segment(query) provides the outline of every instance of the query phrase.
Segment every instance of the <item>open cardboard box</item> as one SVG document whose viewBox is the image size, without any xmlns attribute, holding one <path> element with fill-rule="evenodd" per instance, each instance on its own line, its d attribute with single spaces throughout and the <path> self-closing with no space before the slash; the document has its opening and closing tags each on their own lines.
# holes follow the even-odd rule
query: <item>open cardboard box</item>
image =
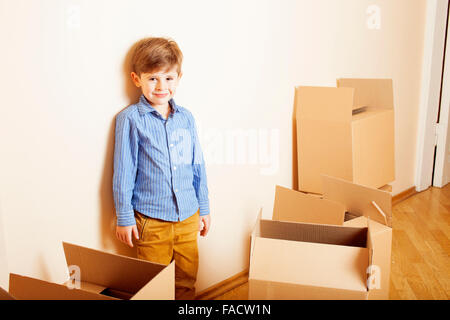
<svg viewBox="0 0 450 320">
<path fill-rule="evenodd" d="M 347 182 L 342 180 L 323 176 L 324 194 L 324 199 L 330 201 L 334 201 L 344 205 L 346 213 L 343 226 L 357 226 L 361 227 L 366 226 L 370 223 L 371 227 L 372 242 L 374 251 L 373 254 L 374 267 L 371 269 L 373 273 L 371 277 L 373 289 L 369 292 L 369 299 L 374 300 L 385 300 L 389 299 L 390 276 L 391 264 L 392 232 L 392 196 L 390 192 L 371 188 Z"/>
<path fill-rule="evenodd" d="M 383 186 L 377 189 L 380 189 L 378 190 L 386 191 L 391 193 L 392 191 L 392 185 L 388 184 Z"/>
<path fill-rule="evenodd" d="M 12 295 L 7 292 L 7 291 L 0 287 L 0 300 L 16 300 Z"/>
<path fill-rule="evenodd" d="M 78 266 L 80 273 L 80 279 L 78 283 L 72 280 L 62 284 L 58 284 L 10 273 L 9 293 L 3 290 L 3 297 L 12 299 L 27 300 L 174 300 L 175 288 L 175 267 L 173 262 L 167 266 L 142 260 L 95 250 L 68 243 L 63 243 L 67 266 Z M 0 300 L 2 296 L 0 291 Z"/>
<path fill-rule="evenodd" d="M 359 184 L 375 188 L 379 188 L 395 180 L 393 91 L 391 79 L 338 79 L 336 87 L 312 87 L 302 86 L 296 87 L 295 101 L 296 107 L 299 190 L 312 193 L 323 194 L 320 176 L 323 174 L 340 178 Z"/>
<path fill-rule="evenodd" d="M 322 176 L 324 193 L 322 198 L 279 186 L 276 187 L 273 215 L 273 220 L 353 227 L 370 227 L 373 250 L 373 266 L 371 270 L 370 281 L 371 289 L 368 296 L 369 299 L 389 299 L 389 293 L 391 258 L 392 228 L 392 197 L 389 192 L 359 185 L 340 179 L 326 176 Z"/>
<path fill-rule="evenodd" d="M 367 271 L 372 264 L 372 250 L 370 226 L 364 227 L 350 227 L 327 225 L 311 223 L 302 223 L 268 220 L 262 220 L 260 212 L 252 237 L 252 242 L 249 281 L 249 300 L 269 299 L 274 300 L 283 299 L 287 300 L 296 299 L 367 299 L 370 289 L 367 285 L 368 281 Z"/>
</svg>

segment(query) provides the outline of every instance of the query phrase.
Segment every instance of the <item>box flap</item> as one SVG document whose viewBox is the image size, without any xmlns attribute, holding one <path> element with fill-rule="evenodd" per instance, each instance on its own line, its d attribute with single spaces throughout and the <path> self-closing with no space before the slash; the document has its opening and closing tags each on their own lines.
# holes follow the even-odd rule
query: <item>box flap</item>
<svg viewBox="0 0 450 320">
<path fill-rule="evenodd" d="M 354 89 L 350 88 L 318 87 L 301 86 L 296 87 L 296 91 L 297 119 L 315 119 L 350 122 L 352 118 L 353 98 Z"/>
<path fill-rule="evenodd" d="M 392 197 L 390 193 L 382 190 L 367 187 L 359 185 L 337 178 L 322 175 L 324 198 L 330 200 L 338 202 L 344 205 L 347 212 L 349 212 L 353 215 L 366 216 L 373 220 L 390 227 L 392 226 Z"/>
<path fill-rule="evenodd" d="M 345 207 L 340 203 L 313 196 L 277 185 L 276 187 L 273 214 L 273 220 L 300 222 L 325 224 L 334 225 L 342 225 L 344 221 L 345 211 Z"/>
<path fill-rule="evenodd" d="M 372 240 L 376 236 L 380 235 L 384 233 L 392 233 L 392 229 L 384 224 L 381 224 L 375 221 L 371 220 L 371 230 Z M 364 227 L 368 227 L 368 218 L 363 216 L 358 216 L 357 218 L 347 221 L 345 221 L 343 225 L 345 226 L 352 227 L 358 227 L 362 228 Z"/>
<path fill-rule="evenodd" d="M 371 220 L 371 231 L 372 239 L 380 234 L 387 232 L 392 233 L 392 229 L 384 224 L 381 224 L 375 221 Z M 368 218 L 363 216 L 359 216 L 354 219 L 349 220 L 344 222 L 343 226 L 354 227 L 358 227 L 362 228 L 364 227 L 368 227 Z"/>
<path fill-rule="evenodd" d="M 104 286 L 98 286 L 100 285 L 90 283 L 88 282 L 80 281 L 79 284 L 81 290 L 99 294 L 106 289 L 108 288 Z M 63 283 L 63 285 L 68 286 L 74 285 L 73 284 L 73 280 L 67 280 L 67 281 Z"/>
<path fill-rule="evenodd" d="M 260 222 L 260 236 L 256 237 L 284 240 L 310 242 L 335 245 L 345 246 L 366 247 L 367 228 L 358 228 L 338 226 L 318 224 L 299 223 L 291 222 L 267 220 L 261 219 Z"/>
<path fill-rule="evenodd" d="M 352 290 L 362 292 L 367 291 L 366 282 L 366 270 L 368 266 L 368 249 L 364 248 L 344 246 L 339 246 L 305 242 L 299 242 L 261 238 L 256 238 L 254 253 L 251 262 L 249 278 L 252 279 L 312 286 Z"/>
<path fill-rule="evenodd" d="M 70 289 L 64 285 L 49 282 L 29 277 L 19 275 L 11 273 L 9 283 L 9 292 L 16 298 L 22 300 L 118 300 L 111 297 L 106 296 L 78 289 Z"/>
<path fill-rule="evenodd" d="M 391 262 L 392 230 L 391 228 L 370 219 L 370 233 L 373 247 L 372 266 L 370 270 L 368 270 L 368 276 L 371 277 L 368 281 L 371 285 L 369 293 L 369 299 L 384 300 L 389 299 L 390 276 Z M 357 218 L 343 223 L 346 226 L 352 226 L 367 227 L 369 224 L 369 219 L 363 216 Z"/>
<path fill-rule="evenodd" d="M 340 79 L 337 79 L 337 87 L 340 88 L 346 87 L 355 89 L 354 94 L 353 109 L 357 109 L 364 106 L 367 107 L 371 107 L 393 109 L 393 88 L 392 79 L 355 79 L 344 78 Z"/>
<path fill-rule="evenodd" d="M 374 250 L 373 241 L 373 236 L 372 231 L 370 218 L 367 218 L 367 225 L 368 223 L 367 232 L 367 242 L 366 246 L 369 250 L 369 267 L 372 265 L 373 261 L 373 248 Z"/>
<path fill-rule="evenodd" d="M 373 280 L 373 275 L 372 275 L 374 268 L 376 268 L 375 264 L 373 260 L 374 254 L 374 249 L 371 228 L 371 223 L 370 218 L 367 218 L 368 227 L 367 236 L 368 259 L 368 267 L 366 271 L 367 277 L 367 287 L 369 292 L 371 288 Z"/>
<path fill-rule="evenodd" d="M 68 266 L 75 265 L 80 268 L 81 281 L 87 282 L 128 293 L 135 294 L 167 266 L 160 264 L 138 259 L 109 253 L 63 242 L 64 250 Z"/>
<path fill-rule="evenodd" d="M 388 228 L 387 227 L 369 219 L 367 219 L 368 227 L 372 249 L 372 254 L 370 266 L 368 270 L 368 278 L 367 283 L 369 290 L 369 299 L 389 299 L 390 274 L 391 264 L 391 253 L 392 233 L 392 229 Z"/>
<path fill-rule="evenodd" d="M 254 245 L 254 239 L 259 236 L 260 236 L 260 221 L 262 218 L 262 208 L 260 208 L 255 224 L 255 225 L 252 232 L 251 237 L 250 258 L 252 255 L 252 253 Z"/>
<path fill-rule="evenodd" d="M 129 300 L 175 300 L 175 261 L 173 261 L 163 270 L 157 275 L 147 284 Z"/>
<path fill-rule="evenodd" d="M 16 300 L 13 296 L 1 287 L 0 288 L 0 300 Z"/>
</svg>

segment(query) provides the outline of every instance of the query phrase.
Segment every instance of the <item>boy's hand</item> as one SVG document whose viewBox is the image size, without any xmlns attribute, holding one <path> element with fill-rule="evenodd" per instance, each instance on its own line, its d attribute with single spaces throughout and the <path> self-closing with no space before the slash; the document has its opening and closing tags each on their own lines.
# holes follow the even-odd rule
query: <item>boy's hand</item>
<svg viewBox="0 0 450 320">
<path fill-rule="evenodd" d="M 122 242 L 126 244 L 131 247 L 133 247 L 132 238 L 132 234 L 134 235 L 135 239 L 139 239 L 138 231 L 136 225 L 132 225 L 134 226 L 116 226 L 116 237 Z"/>
<path fill-rule="evenodd" d="M 199 225 L 199 227 L 200 235 L 204 237 L 206 236 L 209 230 L 211 221 L 210 215 L 208 214 L 209 215 L 200 216 Z"/>
</svg>

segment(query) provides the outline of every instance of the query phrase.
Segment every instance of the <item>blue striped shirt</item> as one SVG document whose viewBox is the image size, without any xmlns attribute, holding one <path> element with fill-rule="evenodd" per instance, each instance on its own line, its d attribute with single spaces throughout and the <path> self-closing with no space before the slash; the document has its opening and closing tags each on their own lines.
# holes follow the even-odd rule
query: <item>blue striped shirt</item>
<svg viewBox="0 0 450 320">
<path fill-rule="evenodd" d="M 128 107 L 119 113 L 116 118 L 114 159 L 113 192 L 118 226 L 128 226 L 135 225 L 134 210 L 150 217 L 170 221 L 182 221 L 193 215 L 199 209 L 202 216 L 210 213 L 205 166 L 193 116 L 186 108 L 176 105 L 173 99 L 169 101 L 172 111 L 166 120 L 150 104 L 142 94 L 139 102 Z"/>
</svg>

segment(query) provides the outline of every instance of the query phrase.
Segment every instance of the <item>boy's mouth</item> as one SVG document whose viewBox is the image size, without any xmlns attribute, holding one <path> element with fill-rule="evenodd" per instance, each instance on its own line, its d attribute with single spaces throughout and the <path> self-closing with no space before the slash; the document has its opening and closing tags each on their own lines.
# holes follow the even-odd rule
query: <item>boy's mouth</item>
<svg viewBox="0 0 450 320">
<path fill-rule="evenodd" d="M 156 93 L 153 95 L 159 98 L 163 98 L 167 96 L 168 94 L 169 93 L 160 94 L 156 94 Z"/>
</svg>

